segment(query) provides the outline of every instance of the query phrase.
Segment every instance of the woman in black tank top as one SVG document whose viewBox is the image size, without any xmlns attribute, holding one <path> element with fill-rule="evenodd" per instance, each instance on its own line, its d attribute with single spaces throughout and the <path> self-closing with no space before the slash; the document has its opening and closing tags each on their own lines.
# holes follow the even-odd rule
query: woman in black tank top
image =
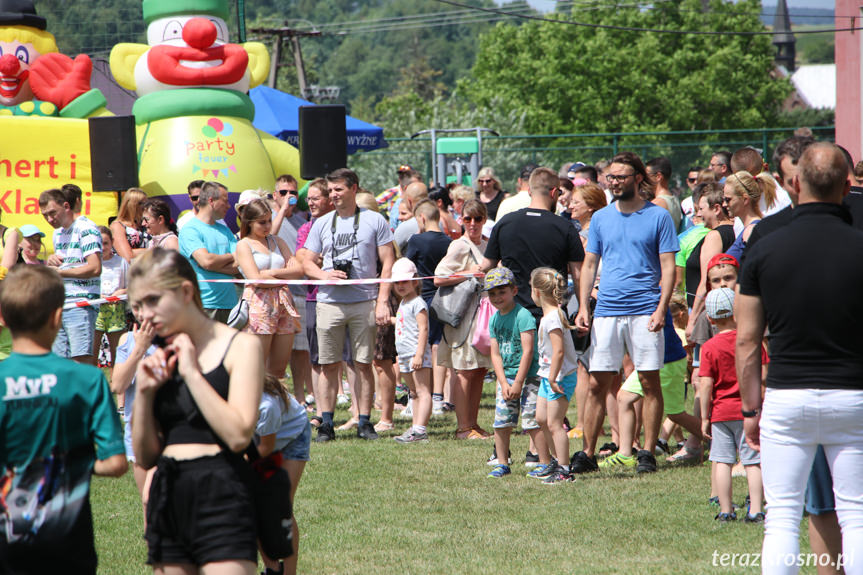
<svg viewBox="0 0 863 575">
<path fill-rule="evenodd" d="M 132 439 L 137 463 L 146 468 L 157 467 L 149 493 L 146 534 L 149 562 L 156 569 L 174 567 L 188 574 L 216 561 L 226 565 L 228 573 L 254 574 L 257 556 L 250 471 L 241 454 L 249 446 L 256 424 L 264 374 L 262 350 L 256 339 L 208 318 L 202 310 L 196 275 L 188 261 L 176 251 L 154 248 L 136 259 L 129 272 L 129 301 L 138 321 L 149 320 L 163 346 L 139 364 L 136 374 L 136 392 L 133 413 Z"/>
<path fill-rule="evenodd" d="M 735 237 L 732 221 L 723 205 L 723 191 L 721 187 L 715 184 L 704 184 L 697 207 L 706 227 L 712 229 L 691 253 L 687 261 L 686 270 L 686 281 L 687 301 L 691 309 L 686 330 L 687 339 L 692 336 L 692 330 L 700 313 L 704 308 L 704 298 L 707 292 L 707 264 L 713 256 L 724 252 L 733 244 Z"/>
</svg>

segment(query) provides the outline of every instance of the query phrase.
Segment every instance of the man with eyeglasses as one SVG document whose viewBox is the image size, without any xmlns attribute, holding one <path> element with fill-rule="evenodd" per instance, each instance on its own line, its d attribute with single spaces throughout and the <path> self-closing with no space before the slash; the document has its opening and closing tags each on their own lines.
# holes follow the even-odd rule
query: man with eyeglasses
<svg viewBox="0 0 863 575">
<path fill-rule="evenodd" d="M 686 222 L 685 227 L 692 227 L 692 222 L 691 220 L 695 212 L 692 194 L 681 201 L 681 209 L 683 212 Z M 687 174 L 686 183 L 690 191 L 690 193 L 694 191 L 699 173 L 701 169 L 697 167 L 690 167 Z"/>
<path fill-rule="evenodd" d="M 675 254 L 679 249 L 672 219 L 666 210 L 641 198 L 638 191 L 652 192 L 653 185 L 640 158 L 635 153 L 625 152 L 614 157 L 605 175 L 616 201 L 593 214 L 580 283 L 580 302 L 588 302 L 599 263 L 603 266 L 592 327 L 589 306 L 581 305 L 576 320 L 576 326 L 582 334 L 590 330 L 591 342 L 589 365 L 591 375 L 584 417 L 584 449 L 573 456 L 571 466 L 572 472 L 583 473 L 598 470 L 595 455 L 596 443 L 602 427 L 607 391 L 622 365 L 624 352 L 628 352 L 638 372 L 643 391 L 644 448 L 632 456 L 632 442 L 622 442 L 616 459 L 622 466 L 635 467 L 637 472 L 656 472 L 654 452 L 662 419 L 664 405 L 661 391 L 659 370 L 663 367 L 665 347 L 663 329 L 666 322 L 671 320 L 668 308 L 673 290 L 675 274 Z"/>
<path fill-rule="evenodd" d="M 725 178 L 733 173 L 731 169 L 731 153 L 727 151 L 718 151 L 713 154 L 710 160 L 709 167 L 714 173 L 719 184 L 724 184 Z"/>
</svg>

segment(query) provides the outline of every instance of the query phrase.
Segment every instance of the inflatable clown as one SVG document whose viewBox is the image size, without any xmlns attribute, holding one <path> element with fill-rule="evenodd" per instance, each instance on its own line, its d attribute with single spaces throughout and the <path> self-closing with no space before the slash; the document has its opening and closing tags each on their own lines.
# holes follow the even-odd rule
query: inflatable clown
<svg viewBox="0 0 863 575">
<path fill-rule="evenodd" d="M 54 36 L 46 31 L 46 19 L 37 15 L 31 0 L 0 0 L 0 116 L 59 116 L 69 118 L 83 118 L 95 115 L 107 114 L 105 107 L 106 101 L 100 90 L 90 89 L 92 63 L 88 56 L 80 55 L 73 59 L 59 53 Z"/>
<path fill-rule="evenodd" d="M 276 176 L 282 173 L 298 174 L 299 162 L 296 148 L 252 127 L 255 106 L 245 92 L 264 81 L 269 72 L 269 56 L 264 44 L 252 42 L 241 45 L 229 43 L 226 21 L 229 11 L 228 0 L 143 0 L 143 14 L 147 27 L 147 45 L 119 44 L 113 47 L 110 57 L 110 68 L 117 82 L 140 95 L 133 108 L 137 126 L 140 186 L 151 196 L 167 196 L 176 214 L 190 206 L 185 192 L 188 182 L 197 179 L 215 180 L 226 186 L 232 194 L 255 188 L 272 189 Z M 225 221 L 234 221 L 231 214 Z"/>
</svg>

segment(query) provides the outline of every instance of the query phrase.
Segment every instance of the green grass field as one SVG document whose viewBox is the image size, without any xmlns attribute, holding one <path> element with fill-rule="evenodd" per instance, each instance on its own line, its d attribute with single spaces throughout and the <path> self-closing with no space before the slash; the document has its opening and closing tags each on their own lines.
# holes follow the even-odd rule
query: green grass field
<svg viewBox="0 0 863 575">
<path fill-rule="evenodd" d="M 410 426 L 408 420 L 397 420 L 396 430 L 376 442 L 362 442 L 351 432 L 340 434 L 337 442 L 312 445 L 312 454 L 298 490 L 295 512 L 301 529 L 300 574 L 530 573 L 655 574 L 760 573 L 760 568 L 718 565 L 722 553 L 759 553 L 763 527 L 741 522 L 719 525 L 713 518 L 716 510 L 705 503 L 709 495 L 709 467 L 663 468 L 650 476 L 603 472 L 580 477 L 572 484 L 548 486 L 524 476 L 523 457 L 527 447 L 527 436 L 513 437 L 513 475 L 498 480 L 487 478 L 486 460 L 492 449 L 492 441 L 453 441 L 454 414 L 431 419 L 429 444 L 399 445 L 390 438 Z M 146 555 L 139 498 L 130 473 L 118 480 L 94 478 L 92 498 L 101 573 L 122 575 L 152 572 L 144 563 Z M 486 383 L 479 423 L 490 431 L 494 404 L 492 384 Z M 742 504 L 746 494 L 745 479 L 734 479 L 735 501 Z M 809 551 L 803 524 L 801 551 Z M 348 417 L 343 410 L 336 415 L 337 424 Z M 571 440 L 572 451 L 580 447 L 580 440 Z M 804 568 L 800 573 L 815 573 L 813 568 Z M 575 422 L 574 405 L 568 416 Z"/>
</svg>

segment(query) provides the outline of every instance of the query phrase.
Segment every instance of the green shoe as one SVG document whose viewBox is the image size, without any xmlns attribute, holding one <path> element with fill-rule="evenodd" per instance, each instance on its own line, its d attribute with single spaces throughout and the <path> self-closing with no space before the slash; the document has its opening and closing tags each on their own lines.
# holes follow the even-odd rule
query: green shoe
<svg viewBox="0 0 863 575">
<path fill-rule="evenodd" d="M 608 457 L 599 463 L 599 468 L 607 470 L 617 468 L 635 468 L 637 462 L 636 457 L 632 455 L 628 456 L 621 455 L 619 452 Z"/>
</svg>

